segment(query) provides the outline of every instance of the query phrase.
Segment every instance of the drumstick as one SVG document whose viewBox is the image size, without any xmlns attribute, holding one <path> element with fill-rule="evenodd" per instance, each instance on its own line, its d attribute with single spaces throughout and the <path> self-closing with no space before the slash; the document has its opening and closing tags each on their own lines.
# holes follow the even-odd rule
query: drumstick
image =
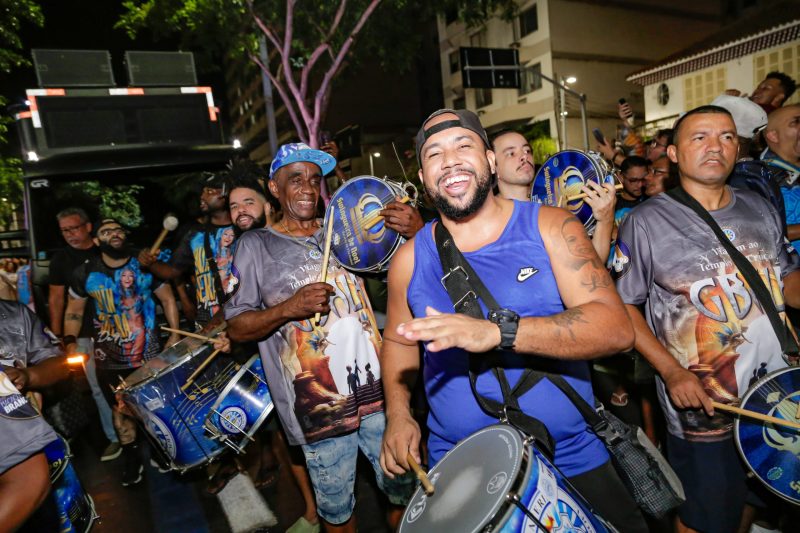
<svg viewBox="0 0 800 533">
<path fill-rule="evenodd" d="M 332 209 L 327 223 L 322 262 L 322 268 L 320 280 L 321 282 L 325 282 L 327 275 L 331 244 L 333 227 L 334 223 L 333 218 L 334 212 Z M 314 316 L 314 325 L 319 324 L 321 317 L 321 313 L 317 312 Z"/>
<path fill-rule="evenodd" d="M 362 230 L 367 231 L 373 227 L 379 222 L 385 218 L 382 215 L 378 214 L 370 218 L 369 222 L 362 225 Z M 406 196 L 396 201 L 400 203 L 408 203 L 411 199 L 407 196 Z"/>
<path fill-rule="evenodd" d="M 435 491 L 434 485 L 430 481 L 426 473 L 420 466 L 409 451 L 407 455 L 407 460 L 411 468 L 414 472 L 419 480 L 427 496 L 433 495 Z"/>
<path fill-rule="evenodd" d="M 158 250 L 161 245 L 169 232 L 175 230 L 178 226 L 178 219 L 172 215 L 167 215 L 163 221 L 163 228 L 158 237 L 153 245 L 150 249 L 151 253 L 153 253 Z"/>
<path fill-rule="evenodd" d="M 586 193 L 583 193 L 575 195 L 566 197 L 567 202 L 582 199 L 587 197 L 589 195 Z M 624 185 L 620 184 L 616 184 L 614 188 L 618 191 L 622 189 Z"/>
<path fill-rule="evenodd" d="M 208 366 L 221 350 L 220 349 L 216 349 L 205 359 L 187 379 L 183 386 L 179 389 L 183 392 L 193 383 L 195 378 Z"/>
<path fill-rule="evenodd" d="M 774 424 L 792 428 L 795 429 L 800 429 L 800 423 L 797 423 L 767 415 L 753 411 L 717 402 L 712 402 L 714 408 L 739 414 L 747 417 L 756 419 Z"/>
<path fill-rule="evenodd" d="M 173 329 L 168 327 L 162 326 L 161 330 L 167 331 L 171 333 L 175 333 L 184 336 L 201 340 L 208 342 L 214 342 L 214 338 L 198 334 L 177 329 Z"/>
</svg>

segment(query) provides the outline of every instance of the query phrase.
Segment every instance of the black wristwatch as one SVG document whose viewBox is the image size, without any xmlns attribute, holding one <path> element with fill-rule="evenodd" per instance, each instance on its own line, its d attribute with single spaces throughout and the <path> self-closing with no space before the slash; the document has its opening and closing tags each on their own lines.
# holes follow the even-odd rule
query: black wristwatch
<svg viewBox="0 0 800 533">
<path fill-rule="evenodd" d="M 499 348 L 506 350 L 513 350 L 518 328 L 520 316 L 515 312 L 508 309 L 494 309 L 489 311 L 487 319 L 499 326 L 501 334 L 501 340 Z"/>
</svg>

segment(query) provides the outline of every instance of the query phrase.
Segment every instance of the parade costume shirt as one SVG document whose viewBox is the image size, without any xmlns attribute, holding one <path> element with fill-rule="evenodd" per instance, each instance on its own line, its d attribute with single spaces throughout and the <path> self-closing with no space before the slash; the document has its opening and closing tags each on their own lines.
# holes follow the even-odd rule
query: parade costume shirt
<svg viewBox="0 0 800 533">
<path fill-rule="evenodd" d="M 224 291 L 229 282 L 233 257 L 236 245 L 233 225 L 219 226 L 210 226 L 198 225 L 187 232 L 175 252 L 171 261 L 172 266 L 181 270 L 192 268 L 195 278 L 197 313 L 196 321 L 201 324 L 207 323 L 221 308 L 221 295 L 217 294 L 218 290 L 214 278 L 214 270 L 210 262 L 213 261 L 219 276 L 220 286 Z"/>
<path fill-rule="evenodd" d="M 0 475 L 39 451 L 57 437 L 52 429 L 42 418 L 30 402 L 16 388 L 3 369 L 10 366 L 27 367 L 61 355 L 61 350 L 57 339 L 32 312 L 22 305 L 15 302 L 0 300 Z"/>
<path fill-rule="evenodd" d="M 313 317 L 286 323 L 258 345 L 272 396 L 290 443 L 294 445 L 308 443 L 350 432 L 358 428 L 361 417 L 383 410 L 383 397 L 378 356 L 381 340 L 370 304 L 361 280 L 331 261 L 325 281 L 336 289 L 330 300 L 331 313 L 322 316 L 319 326 L 312 325 Z M 232 296 L 225 306 L 225 318 L 230 319 L 248 311 L 255 311 L 278 305 L 291 297 L 303 286 L 320 281 L 323 237 L 322 228 L 311 237 L 295 238 L 281 234 L 270 228 L 247 231 L 238 242 L 232 274 L 234 282 L 230 284 Z"/>
<path fill-rule="evenodd" d="M 515 201 L 513 213 L 500 238 L 476 251 L 462 253 L 501 307 L 513 310 L 522 317 L 550 316 L 564 311 L 548 254 L 539 233 L 538 220 L 541 204 Z M 470 353 L 458 347 L 433 353 L 424 351 L 424 382 L 430 408 L 428 426 L 430 430 L 429 449 L 431 460 L 435 463 L 460 440 L 498 420 L 482 411 L 472 392 L 468 374 Z M 519 400 L 522 411 L 545 423 L 556 444 L 554 463 L 569 477 L 597 468 L 609 460 L 605 447 L 587 425 L 583 417 L 568 398 L 548 380 L 542 380 L 523 395 Z M 444 313 L 454 313 L 454 307 L 441 282 L 443 271 L 432 233 L 432 222 L 428 224 L 414 236 L 414 270 L 407 292 L 408 302 L 414 317 L 425 317 L 426 305 Z M 508 353 L 503 356 L 503 367 L 512 389 L 528 367 L 559 374 L 592 406 L 594 400 L 587 361 L 571 361 Z M 481 395 L 503 403 L 498 381 L 489 368 L 478 374 L 477 389 Z M 488 311 L 481 301 L 483 313 Z"/>
<path fill-rule="evenodd" d="M 95 356 L 98 367 L 109 369 L 135 369 L 160 352 L 158 329 L 155 318 L 156 305 L 153 296 L 153 290 L 158 289 L 160 282 L 154 287 L 153 275 L 143 271 L 136 257 L 131 257 L 126 264 L 116 268 L 108 267 L 99 255 L 76 270 L 70 288 L 70 294 L 76 298 L 91 298 L 95 311 L 93 322 Z"/>
<path fill-rule="evenodd" d="M 761 309 L 757 299 L 711 229 L 691 209 L 661 193 L 631 212 L 620 229 L 613 268 L 618 292 L 626 304 L 644 305 L 648 323 L 658 339 L 681 365 L 697 375 L 712 400 L 728 404 L 736 404 L 752 383 L 767 373 L 786 366 L 778 340 L 767 316 Z M 786 242 L 782 234 L 779 216 L 773 207 L 757 193 L 729 188 L 731 200 L 728 206 L 709 212 L 737 249 L 752 263 L 771 293 L 776 306 L 783 316 L 782 278 L 800 267 L 798 255 Z M 712 418 L 697 410 L 675 410 L 670 401 L 663 382 L 659 377 L 658 384 L 660 401 L 667 417 L 669 431 L 675 436 L 694 441 L 712 441 L 730 438 L 733 424 L 732 418 L 719 415 Z"/>
<path fill-rule="evenodd" d="M 789 225 L 800 224 L 800 182 L 797 181 L 800 176 L 800 167 L 794 165 L 784 160 L 772 151 L 768 149 L 761 154 L 761 160 L 768 165 L 777 171 L 782 171 L 780 185 L 780 189 L 785 207 L 786 223 Z M 800 246 L 800 240 L 791 241 L 795 247 Z"/>
</svg>

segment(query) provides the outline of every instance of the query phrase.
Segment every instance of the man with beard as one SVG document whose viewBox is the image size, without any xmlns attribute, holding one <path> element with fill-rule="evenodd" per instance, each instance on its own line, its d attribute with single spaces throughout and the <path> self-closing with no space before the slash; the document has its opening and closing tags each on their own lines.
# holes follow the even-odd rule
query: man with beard
<svg viewBox="0 0 800 533">
<path fill-rule="evenodd" d="M 531 202 L 510 201 L 492 194 L 491 177 L 497 161 L 477 116 L 470 111 L 442 109 L 427 118 L 417 134 L 417 156 L 421 167 L 419 175 L 442 220 L 427 225 L 397 252 L 389 272 L 389 307 L 381 358 L 387 404 L 387 424 L 381 457 L 382 469 L 390 476 L 409 471 L 408 452 L 419 462 L 420 429 L 409 411 L 411 388 L 420 367 L 419 343 L 424 343 L 424 381 L 430 407 L 428 448 L 431 467 L 460 440 L 498 420 L 481 410 L 469 384 L 469 356 L 497 349 L 506 350 L 501 362 L 497 358 L 513 388 L 528 367 L 559 373 L 591 405 L 593 397 L 587 360 L 628 350 L 633 342 L 633 332 L 623 306 L 580 221 L 562 209 Z M 521 411 L 543 422 L 555 440 L 555 463 L 597 512 L 621 531 L 647 531 L 642 516 L 609 462 L 608 452 L 567 397 L 548 380 L 541 380 L 518 398 Z M 441 222 L 453 241 L 502 308 L 481 310 L 493 318 L 482 320 L 455 313 L 453 304 L 442 284 L 443 270 L 433 235 L 435 225 Z M 483 396 L 502 402 L 500 386 L 491 370 L 484 365 L 477 371 L 477 388 Z"/>
<path fill-rule="evenodd" d="M 98 251 L 92 238 L 92 225 L 86 212 L 79 208 L 72 207 L 60 211 L 56 216 L 61 234 L 68 245 L 54 254 L 49 267 L 49 290 L 48 305 L 50 321 L 50 328 L 57 337 L 63 337 L 64 313 L 67 297 L 66 289 L 69 285 L 71 276 L 75 269 L 97 255 Z M 82 327 L 78 335 L 78 350 L 88 355 L 84 368 L 98 412 L 102 428 L 110 443 L 101 454 L 101 461 L 113 460 L 120 455 L 121 449 L 113 426 L 111 409 L 97 383 L 95 358 L 92 343 L 92 313 L 87 311 L 84 315 Z"/>
<path fill-rule="evenodd" d="M 170 263 L 157 261 L 156 256 L 157 251 L 145 249 L 141 251 L 138 258 L 142 265 L 159 278 L 165 280 L 173 280 L 179 278 L 191 269 L 195 278 L 197 311 L 196 322 L 199 327 L 206 326 L 219 311 L 223 301 L 225 282 L 230 280 L 231 264 L 227 254 L 232 254 L 235 249 L 235 241 L 225 247 L 225 240 L 233 227 L 227 203 L 227 192 L 225 188 L 225 177 L 219 173 L 204 176 L 200 200 L 200 209 L 205 221 L 187 231 L 173 255 Z"/>
<path fill-rule="evenodd" d="M 786 366 L 778 338 L 756 297 L 708 224 L 692 210 L 666 193 L 652 198 L 628 214 L 619 231 L 614 266 L 618 289 L 634 325 L 637 349 L 659 373 L 659 398 L 668 422 L 668 458 L 684 486 L 687 501 L 679 508 L 678 531 L 729 532 L 749 530 L 749 524 L 741 523 L 745 504 L 757 504 L 755 480 L 749 480 L 733 441 L 733 418 L 716 414 L 711 401 L 737 405 L 751 378 Z M 742 251 L 768 287 L 777 310 L 783 315 L 784 303 L 800 306 L 800 259 L 783 237 L 780 216 L 768 201 L 753 191 L 737 189 L 725 184 L 736 162 L 738 143 L 736 126 L 728 110 L 715 106 L 703 106 L 690 111 L 676 122 L 674 144 L 668 147 L 668 158 L 678 165 L 680 187 L 707 210 L 736 248 Z M 647 320 L 639 307 L 645 306 Z"/>
<path fill-rule="evenodd" d="M 76 337 L 80 330 L 87 302 L 90 298 L 94 308 L 94 349 L 97 367 L 97 376 L 100 388 L 109 404 L 114 406 L 114 426 L 123 451 L 124 467 L 121 485 L 128 486 L 140 482 L 143 469 L 136 439 L 136 429 L 133 419 L 119 411 L 113 391 L 120 381 L 147 361 L 160 353 L 159 330 L 156 322 L 154 293 L 159 299 L 169 326 L 174 329 L 179 328 L 177 304 L 170 286 L 155 281 L 152 275 L 143 270 L 133 251 L 127 244 L 127 232 L 118 221 L 106 217 L 95 224 L 94 241 L 101 253 L 76 269 L 71 280 L 64 326 L 64 342 L 67 353 L 74 353 L 77 349 Z M 178 341 L 179 337 L 173 333 L 169 338 L 168 345 Z"/>
<path fill-rule="evenodd" d="M 336 163 L 332 156 L 301 143 L 281 145 L 270 168 L 269 192 L 281 203 L 281 218 L 269 228 L 249 230 L 240 237 L 234 261 L 234 275 L 239 280 L 225 307 L 229 337 L 235 341 L 257 341 L 275 406 L 290 444 L 302 446 L 317 501 L 318 512 L 327 531 L 356 531 L 356 522 L 353 516 L 355 469 L 360 448 L 375 467 L 376 480 L 394 505 L 404 505 L 413 488 L 412 479 L 386 480 L 377 464 L 385 421 L 380 387 L 371 391 L 366 384 L 358 391 L 348 391 L 346 366 L 358 362 L 362 368 L 369 363 L 379 381 L 378 352 L 381 340 L 362 281 L 333 262 L 328 266 L 326 278 L 320 281 L 324 242 L 323 222 L 316 216 L 323 176 L 332 170 Z M 389 514 L 394 526 L 400 517 L 399 509 L 393 508 Z"/>
</svg>

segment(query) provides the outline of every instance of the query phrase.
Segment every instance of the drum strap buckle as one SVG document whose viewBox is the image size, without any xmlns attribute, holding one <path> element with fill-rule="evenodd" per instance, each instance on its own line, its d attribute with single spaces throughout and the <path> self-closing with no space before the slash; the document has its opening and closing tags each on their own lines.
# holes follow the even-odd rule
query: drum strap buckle
<svg viewBox="0 0 800 533">
<path fill-rule="evenodd" d="M 450 276 L 458 271 L 464 276 L 465 280 L 469 280 L 469 275 L 464 268 L 460 265 L 456 265 L 455 267 L 451 269 L 446 273 L 444 275 L 440 280 L 446 291 L 447 289 L 446 281 Z"/>
</svg>

